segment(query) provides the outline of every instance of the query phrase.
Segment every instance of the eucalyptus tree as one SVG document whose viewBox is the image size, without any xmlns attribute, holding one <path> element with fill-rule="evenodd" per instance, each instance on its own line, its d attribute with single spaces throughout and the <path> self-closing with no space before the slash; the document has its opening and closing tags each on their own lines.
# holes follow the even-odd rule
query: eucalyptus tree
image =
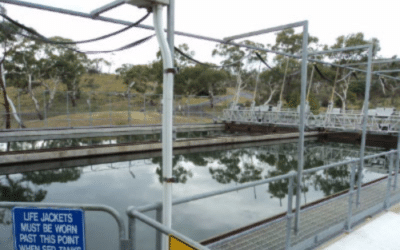
<svg viewBox="0 0 400 250">
<path fill-rule="evenodd" d="M 380 50 L 381 49 L 379 40 L 377 38 L 365 39 L 364 34 L 360 32 L 359 33 L 355 33 L 345 36 L 343 35 L 336 38 L 336 43 L 329 48 L 334 49 L 364 45 L 371 44 L 373 45 L 372 57 L 375 58 Z M 336 86 L 334 93 L 340 100 L 342 104 L 342 112 L 345 112 L 349 95 L 350 85 L 354 82 L 352 78 L 358 79 L 357 75 L 350 70 L 343 69 L 338 71 Z M 354 63 L 367 62 L 368 58 L 367 50 L 350 50 L 342 52 L 328 55 L 328 56 L 334 63 L 341 64 Z M 364 81 L 356 81 L 356 85 L 364 85 Z M 366 79 L 363 74 L 359 79 Z M 363 93 L 359 93 L 359 94 L 363 96 Z"/>
<path fill-rule="evenodd" d="M 272 82 L 276 82 L 276 85 L 280 86 L 280 90 L 279 101 L 281 106 L 284 99 L 289 103 L 289 97 L 293 91 L 299 92 L 300 88 L 300 72 L 301 64 L 299 60 L 281 55 L 277 54 L 273 59 L 275 66 L 275 71 L 271 72 Z M 275 43 L 272 47 L 273 50 L 280 51 L 294 55 L 295 54 L 300 54 L 302 51 L 303 33 L 296 33 L 294 29 L 286 29 L 279 32 L 276 35 Z M 308 47 L 311 51 L 319 49 L 322 46 L 318 43 L 319 39 L 316 37 L 309 35 L 308 40 Z"/>
<path fill-rule="evenodd" d="M 267 53 L 264 51 L 257 51 L 258 57 L 253 49 L 245 48 L 233 45 L 225 44 L 218 44 L 212 53 L 212 56 L 219 56 L 223 58 L 220 64 L 224 65 L 228 72 L 230 72 L 236 79 L 236 94 L 234 97 L 234 103 L 238 103 L 240 96 L 240 92 L 249 87 L 256 88 L 256 83 L 254 75 L 260 74 L 260 67 L 257 68 L 256 62 L 260 63 L 260 56 L 265 62 L 267 59 Z M 266 46 L 260 43 L 258 43 L 248 40 L 241 42 L 246 45 L 250 45 L 254 47 L 265 48 Z M 253 70 L 257 74 L 247 74 Z"/>
<path fill-rule="evenodd" d="M 30 96 L 34 104 L 34 107 L 40 120 L 44 119 L 41 111 L 40 104 L 35 93 L 35 87 L 40 85 L 40 76 L 38 76 L 41 68 L 39 64 L 42 62 L 38 56 L 40 52 L 41 44 L 36 42 L 31 41 L 23 37 L 23 41 L 12 49 L 12 54 L 5 63 L 7 71 L 7 78 L 9 83 L 17 87 L 27 89 Z"/>
<path fill-rule="evenodd" d="M 182 69 L 180 73 L 176 76 L 175 83 L 176 89 L 175 93 L 179 94 L 194 95 L 200 96 L 205 95 L 209 97 L 210 101 L 210 106 L 213 107 L 215 95 L 220 95 L 226 93 L 226 88 L 225 84 L 228 78 L 228 74 L 225 70 L 221 69 L 216 69 L 206 65 L 197 64 L 196 66 L 189 66 Z"/>
<path fill-rule="evenodd" d="M 25 126 L 19 116 L 17 115 L 15 107 L 11 98 L 8 96 L 6 87 L 4 63 L 9 58 L 12 53 L 14 47 L 19 45 L 23 41 L 19 33 L 22 32 L 20 28 L 15 25 L 8 22 L 2 21 L 0 24 L 0 49 L 1 53 L 0 62 L 0 87 L 2 91 L 4 103 L 2 103 L 5 109 L 6 115 L 6 119 L 5 124 L 7 129 L 11 128 L 11 116 L 10 107 L 13 111 L 14 119 L 20 124 L 20 126 L 24 128 Z M 2 7 L 2 11 L 6 10 Z"/>
<path fill-rule="evenodd" d="M 152 69 L 150 65 L 139 65 L 123 64 L 122 67 L 118 68 L 116 71 L 120 76 L 125 84 L 127 84 L 128 87 L 125 95 L 129 94 L 130 90 L 132 89 L 140 93 L 144 94 L 149 88 L 149 84 L 154 78 L 152 75 Z"/>
<path fill-rule="evenodd" d="M 73 107 L 77 106 L 76 100 L 80 98 L 80 90 L 79 85 L 81 77 L 86 73 L 91 64 L 90 60 L 87 57 L 84 53 L 77 52 L 75 45 L 62 46 L 49 44 L 51 45 L 47 45 L 45 49 L 46 57 L 49 61 L 49 64 L 52 65 L 52 70 L 48 70 L 47 78 L 50 78 L 56 76 L 66 87 L 69 93 L 69 97 L 71 101 Z M 72 40 L 60 37 L 54 37 L 50 39 L 56 42 L 72 42 Z"/>
</svg>

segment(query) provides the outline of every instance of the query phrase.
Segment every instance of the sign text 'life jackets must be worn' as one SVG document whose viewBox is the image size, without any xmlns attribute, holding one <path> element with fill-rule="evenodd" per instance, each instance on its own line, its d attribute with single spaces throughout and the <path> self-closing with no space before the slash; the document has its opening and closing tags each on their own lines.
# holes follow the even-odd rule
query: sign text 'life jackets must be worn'
<svg viewBox="0 0 400 250">
<path fill-rule="evenodd" d="M 79 209 L 53 209 L 49 208 L 15 207 L 12 212 L 13 218 L 13 226 L 14 246 L 15 250 L 85 250 L 85 237 L 84 212 Z"/>
</svg>

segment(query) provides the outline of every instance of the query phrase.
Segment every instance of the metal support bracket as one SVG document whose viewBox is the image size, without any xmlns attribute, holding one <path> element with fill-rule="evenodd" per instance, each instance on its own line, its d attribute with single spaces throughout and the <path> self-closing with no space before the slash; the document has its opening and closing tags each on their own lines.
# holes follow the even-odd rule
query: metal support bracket
<svg viewBox="0 0 400 250">
<path fill-rule="evenodd" d="M 179 68 L 177 67 L 173 67 L 175 68 L 169 68 L 165 69 L 164 73 L 166 73 L 169 74 L 167 73 L 178 74 L 179 72 Z"/>
<path fill-rule="evenodd" d="M 170 183 L 177 183 L 177 182 L 176 178 L 172 177 L 173 178 L 163 178 L 163 182 Z"/>
</svg>

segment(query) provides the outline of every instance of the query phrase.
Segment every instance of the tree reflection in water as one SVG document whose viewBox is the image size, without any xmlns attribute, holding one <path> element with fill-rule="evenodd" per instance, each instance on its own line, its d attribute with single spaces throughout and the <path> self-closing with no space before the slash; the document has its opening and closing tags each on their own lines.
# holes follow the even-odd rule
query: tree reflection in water
<svg viewBox="0 0 400 250">
<path fill-rule="evenodd" d="M 296 171 L 298 166 L 298 160 L 297 143 L 291 143 L 289 144 L 273 145 L 254 148 L 247 148 L 235 149 L 227 151 L 216 151 L 177 155 L 173 158 L 173 176 L 181 183 L 186 183 L 188 178 L 192 177 L 192 172 L 184 167 L 182 163 L 191 163 L 195 166 L 202 167 L 207 167 L 212 178 L 221 184 L 240 183 L 246 183 L 286 174 L 293 170 Z M 345 190 L 349 188 L 349 181 L 350 171 L 348 166 L 343 166 L 334 168 L 303 176 L 301 191 L 304 195 L 304 198 L 307 203 L 306 194 L 312 186 L 317 191 L 321 190 L 325 196 Z M 342 144 L 316 145 L 314 141 L 306 144 L 306 149 L 304 155 L 304 169 L 310 169 L 334 162 L 343 161 L 355 156 L 354 152 L 359 153 L 350 145 Z M 288 185 L 289 181 L 287 179 L 274 182 L 269 184 L 267 192 L 280 200 L 280 205 L 288 193 Z M 355 151 L 351 154 L 334 154 L 328 155 L 324 153 L 326 149 L 332 154 L 332 150 L 345 150 L 345 152 Z M 153 163 L 161 164 L 161 157 L 153 158 Z M 161 169 L 159 166 L 156 171 L 161 183 Z M 295 178 L 294 183 L 294 193 L 296 193 L 297 180 Z M 378 149 L 371 149 L 371 153 L 376 153 Z"/>
<path fill-rule="evenodd" d="M 42 202 L 46 196 L 47 192 L 46 190 L 31 185 L 31 184 L 40 185 L 48 185 L 56 182 L 65 183 L 71 181 L 75 181 L 79 179 L 82 172 L 80 168 L 72 168 L 68 169 L 62 169 L 30 172 L 16 175 L 4 175 L 0 182 L 0 201 L 27 202 Z M 4 224 L 9 225 L 11 222 L 11 216 L 10 209 L 0 208 L 0 224 Z"/>
</svg>

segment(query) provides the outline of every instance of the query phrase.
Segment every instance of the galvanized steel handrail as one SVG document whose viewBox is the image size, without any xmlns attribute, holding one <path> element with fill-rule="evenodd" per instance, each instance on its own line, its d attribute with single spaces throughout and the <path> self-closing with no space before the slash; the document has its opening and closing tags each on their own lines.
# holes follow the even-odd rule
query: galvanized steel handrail
<svg viewBox="0 0 400 250">
<path fill-rule="evenodd" d="M 49 203 L 27 202 L 0 202 L 0 207 L 11 208 L 20 206 L 23 207 L 39 207 L 46 208 L 50 207 L 61 208 L 69 208 L 82 209 L 86 211 L 100 211 L 105 212 L 111 215 L 116 221 L 118 226 L 119 232 L 119 249 L 125 249 L 126 245 L 126 241 L 129 241 L 126 237 L 126 231 L 123 220 L 117 210 L 111 207 L 105 205 L 87 204 L 78 204 L 60 203 L 54 204 L 56 203 Z"/>
<path fill-rule="evenodd" d="M 213 191 L 188 197 L 176 199 L 172 201 L 172 205 L 176 205 L 202 199 L 240 190 L 247 188 L 254 187 L 260 185 L 266 184 L 296 176 L 296 172 L 294 171 L 287 174 L 274 177 L 250 183 L 240 185 L 240 186 L 222 189 L 223 190 Z M 350 160 L 349 160 L 331 164 L 311 169 L 304 170 L 303 173 L 308 174 L 322 170 L 358 162 L 360 161 L 360 158 L 355 158 Z M 133 211 L 146 212 L 151 211 L 162 207 L 162 204 L 160 202 L 138 207 L 128 207 L 127 212 L 129 216 Z M 365 160 L 397 153 L 397 150 L 393 150 L 389 151 L 371 155 L 365 156 L 364 159 Z"/>
<path fill-rule="evenodd" d="M 254 182 L 241 185 L 236 187 L 226 188 L 221 190 L 208 192 L 203 194 L 200 194 L 184 198 L 177 199 L 172 201 L 172 205 L 176 205 L 206 198 L 227 193 L 236 191 L 247 188 L 265 184 L 283 179 L 284 179 L 296 176 L 296 172 L 292 172 L 292 173 L 287 174 L 266 179 L 259 181 Z M 155 209 L 161 207 L 161 203 L 156 203 L 152 204 L 139 207 L 129 207 L 127 211 L 128 215 L 129 214 L 133 211 L 147 212 Z"/>
<path fill-rule="evenodd" d="M 209 250 L 209 248 L 204 246 L 188 237 L 174 230 L 169 228 L 158 222 L 152 219 L 140 212 L 134 210 L 129 213 L 129 220 L 136 218 L 148 225 L 167 235 L 172 234 L 178 238 L 195 247 L 199 250 Z"/>
</svg>

